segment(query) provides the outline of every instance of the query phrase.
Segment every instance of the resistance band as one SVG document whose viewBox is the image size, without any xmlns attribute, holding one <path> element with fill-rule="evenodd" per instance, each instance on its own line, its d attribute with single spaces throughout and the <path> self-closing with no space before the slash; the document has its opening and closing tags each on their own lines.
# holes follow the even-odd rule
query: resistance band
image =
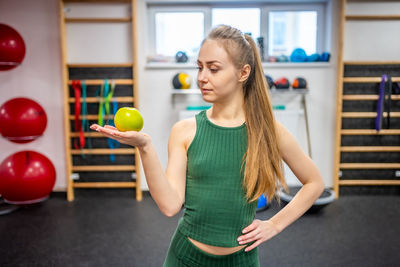
<svg viewBox="0 0 400 267">
<path fill-rule="evenodd" d="M 115 83 L 113 80 L 111 83 L 111 87 L 110 91 L 106 97 L 106 102 L 105 100 L 106 106 L 106 112 L 110 115 L 110 106 L 109 104 L 113 96 L 115 89 Z M 112 149 L 118 148 L 120 145 L 120 143 L 114 139 L 108 138 L 107 140 L 109 148 Z M 115 115 L 118 109 L 118 105 L 116 100 L 114 99 L 112 102 L 112 115 L 116 116 Z M 115 161 L 115 156 L 114 154 L 110 154 L 109 157 L 110 157 L 110 161 L 113 162 Z M 111 118 L 108 122 L 109 125 L 114 126 L 114 120 L 112 119 Z M 109 116 L 108 116 L 109 119 L 111 117 Z"/>
<path fill-rule="evenodd" d="M 75 149 L 81 149 L 85 146 L 85 141 L 82 126 L 79 116 L 81 115 L 81 84 L 79 80 L 73 80 L 72 82 L 72 86 L 74 90 L 75 98 L 75 131 L 80 133 L 79 134 L 79 138 L 74 140 L 74 145 Z M 79 139 L 79 144 L 78 142 Z"/>
<path fill-rule="evenodd" d="M 90 127 L 89 122 L 87 118 L 88 114 L 87 103 L 86 96 L 87 98 L 87 89 L 85 81 L 81 81 L 82 97 L 82 112 L 81 110 L 82 117 L 82 131 L 85 132 L 90 132 Z M 91 140 L 88 136 L 87 139 L 88 148 L 92 148 L 91 141 Z M 83 157 L 85 156 L 82 152 L 81 156 Z"/>
</svg>

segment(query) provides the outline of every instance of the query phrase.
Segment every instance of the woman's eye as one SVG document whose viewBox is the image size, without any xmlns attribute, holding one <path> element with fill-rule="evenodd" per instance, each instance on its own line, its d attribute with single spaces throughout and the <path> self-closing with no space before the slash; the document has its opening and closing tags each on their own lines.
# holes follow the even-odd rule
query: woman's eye
<svg viewBox="0 0 400 267">
<path fill-rule="evenodd" d="M 213 73 L 215 73 L 219 70 L 217 69 L 211 69 L 209 70 Z"/>
<path fill-rule="evenodd" d="M 198 66 L 197 68 L 200 72 L 201 70 L 202 72 L 203 68 Z"/>
</svg>

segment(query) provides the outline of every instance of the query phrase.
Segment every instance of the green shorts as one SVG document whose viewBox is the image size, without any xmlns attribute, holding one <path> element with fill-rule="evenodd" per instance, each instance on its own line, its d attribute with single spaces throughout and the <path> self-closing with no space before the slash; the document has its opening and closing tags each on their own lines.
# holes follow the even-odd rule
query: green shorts
<svg viewBox="0 0 400 267">
<path fill-rule="evenodd" d="M 184 235 L 180 232 L 178 227 L 173 236 L 163 267 L 239 267 L 259 267 L 258 247 L 246 253 L 243 249 L 232 254 L 226 255 L 215 255 L 205 252 L 196 246 Z"/>
</svg>

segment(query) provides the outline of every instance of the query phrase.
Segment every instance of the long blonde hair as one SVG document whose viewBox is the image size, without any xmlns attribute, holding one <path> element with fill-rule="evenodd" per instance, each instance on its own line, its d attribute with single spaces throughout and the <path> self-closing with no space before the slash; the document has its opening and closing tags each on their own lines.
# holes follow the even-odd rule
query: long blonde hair
<svg viewBox="0 0 400 267">
<path fill-rule="evenodd" d="M 267 85 L 262 66 L 257 46 L 253 40 L 249 35 L 243 35 L 241 31 L 232 27 L 225 25 L 220 25 L 213 29 L 208 36 L 203 42 L 208 39 L 220 41 L 237 69 L 240 70 L 247 64 L 252 68 L 249 77 L 243 84 L 244 105 L 246 125 L 248 137 L 248 147 L 243 159 L 242 170 L 244 169 L 244 173 L 243 186 L 245 190 L 247 200 L 250 202 L 257 200 L 261 195 L 265 193 L 269 202 L 273 198 L 278 198 L 277 191 L 281 185 L 287 191 L 287 186 L 283 174 L 283 169 L 282 160 L 278 145 L 275 123 Z"/>
</svg>

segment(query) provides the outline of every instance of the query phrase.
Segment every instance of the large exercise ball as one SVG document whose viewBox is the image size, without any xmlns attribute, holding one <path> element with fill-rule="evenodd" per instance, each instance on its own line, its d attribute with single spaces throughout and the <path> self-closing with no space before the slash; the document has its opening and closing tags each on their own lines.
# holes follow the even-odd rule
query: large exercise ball
<svg viewBox="0 0 400 267">
<path fill-rule="evenodd" d="M 6 158 L 0 165 L 0 194 L 4 199 L 6 201 L 13 204 L 25 204 L 36 203 L 47 199 L 53 188 L 56 180 L 56 171 L 51 161 L 45 156 L 34 151 L 20 151 Z"/>
<path fill-rule="evenodd" d="M 43 134 L 47 124 L 47 117 L 45 112 L 41 105 L 34 101 L 28 98 L 24 98 L 14 98 L 4 103 L 0 108 L 0 131 L 1 135 L 12 142 L 23 143 L 31 142 Z"/>
<path fill-rule="evenodd" d="M 19 65 L 23 60 L 25 56 L 26 49 L 24 40 L 21 36 L 16 30 L 9 26 L 5 24 L 0 24 L 0 71 L 3 71 L 12 69 Z"/>
</svg>

